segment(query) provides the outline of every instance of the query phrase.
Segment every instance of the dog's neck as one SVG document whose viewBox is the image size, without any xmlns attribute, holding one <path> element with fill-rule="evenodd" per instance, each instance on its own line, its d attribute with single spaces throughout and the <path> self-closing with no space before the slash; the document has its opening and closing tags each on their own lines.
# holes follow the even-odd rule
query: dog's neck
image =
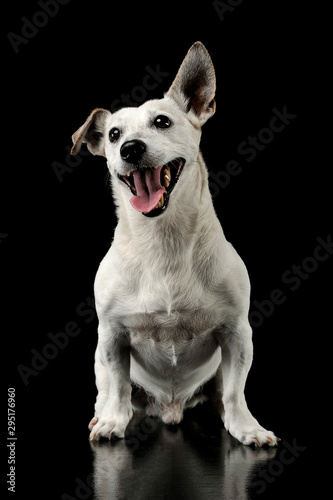
<svg viewBox="0 0 333 500">
<path fill-rule="evenodd" d="M 128 200 L 121 197 L 121 193 L 114 192 L 119 205 L 117 211 L 119 222 L 115 232 L 115 239 L 121 239 L 123 245 L 133 245 L 137 254 L 146 255 L 148 261 L 151 256 L 161 255 L 172 258 L 176 255 L 182 255 L 186 259 L 192 250 L 194 244 L 197 245 L 212 238 L 215 232 L 221 232 L 221 227 L 215 214 L 210 193 L 208 187 L 208 173 L 200 151 L 197 158 L 198 168 L 191 168 L 190 164 L 186 166 L 188 171 L 182 174 L 182 181 L 186 183 L 186 189 L 181 190 L 176 188 L 172 195 L 172 201 L 164 214 L 155 218 L 148 218 L 133 210 Z"/>
</svg>

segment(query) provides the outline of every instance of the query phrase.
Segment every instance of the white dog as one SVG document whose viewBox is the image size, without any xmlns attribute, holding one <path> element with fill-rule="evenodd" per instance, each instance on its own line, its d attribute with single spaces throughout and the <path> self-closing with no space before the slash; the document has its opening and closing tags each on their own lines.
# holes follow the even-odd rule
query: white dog
<svg viewBox="0 0 333 500">
<path fill-rule="evenodd" d="M 95 109 L 74 136 L 72 154 L 77 154 L 84 141 L 92 153 L 105 156 L 111 173 L 113 192 L 117 207 L 118 222 L 111 247 L 99 268 L 95 283 L 96 308 L 99 320 L 98 343 L 95 358 L 96 383 L 98 391 L 94 416 L 89 425 L 91 440 L 123 436 L 137 404 L 143 405 L 148 415 L 159 416 L 166 424 L 177 424 L 183 419 L 183 410 L 209 398 L 219 402 L 219 410 L 226 429 L 243 444 L 277 445 L 277 436 L 263 428 L 248 410 L 244 394 L 245 381 L 252 361 L 252 334 L 248 319 L 250 284 L 245 266 L 233 247 L 226 239 L 215 213 L 208 185 L 208 174 L 199 147 L 202 126 L 215 112 L 215 73 L 209 54 L 201 43 L 197 42 L 189 50 L 170 89 L 161 100 L 151 100 L 136 108 L 124 108 L 112 114 L 104 109 Z"/>
</svg>

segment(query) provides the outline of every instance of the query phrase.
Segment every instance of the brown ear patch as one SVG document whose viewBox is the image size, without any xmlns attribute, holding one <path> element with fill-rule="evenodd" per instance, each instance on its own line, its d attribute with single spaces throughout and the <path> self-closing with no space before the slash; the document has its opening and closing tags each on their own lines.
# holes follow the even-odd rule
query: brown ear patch
<svg viewBox="0 0 333 500">
<path fill-rule="evenodd" d="M 213 114 L 215 113 L 216 109 L 216 102 L 214 98 L 209 104 L 207 108 L 207 111 Z"/>
<path fill-rule="evenodd" d="M 105 120 L 111 113 L 103 108 L 95 108 L 84 123 L 72 136 L 73 146 L 71 152 L 72 156 L 78 154 L 81 148 L 83 142 L 87 143 L 87 147 L 92 154 L 97 155 L 105 156 L 104 142 L 105 128 Z"/>
<path fill-rule="evenodd" d="M 189 75 L 182 88 L 182 91 L 187 99 L 188 99 L 187 112 L 192 108 L 196 115 L 200 115 L 203 110 L 208 109 L 207 102 L 211 101 L 212 97 L 213 97 L 209 91 L 210 85 L 210 81 L 209 76 L 205 70 L 205 68 L 198 68 L 198 70 L 193 72 Z"/>
<path fill-rule="evenodd" d="M 209 53 L 201 42 L 196 42 L 189 50 L 179 69 L 178 73 L 167 94 L 178 102 L 179 106 L 186 101 L 186 109 L 183 110 L 188 112 L 192 109 L 203 124 L 215 111 L 214 99 L 216 87 L 215 72 Z"/>
</svg>

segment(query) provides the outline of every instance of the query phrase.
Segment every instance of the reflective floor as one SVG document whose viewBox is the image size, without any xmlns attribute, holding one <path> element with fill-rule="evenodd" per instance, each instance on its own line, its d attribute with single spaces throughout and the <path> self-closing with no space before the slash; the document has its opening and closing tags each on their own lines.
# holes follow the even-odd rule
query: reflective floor
<svg viewBox="0 0 333 500">
<path fill-rule="evenodd" d="M 44 380 L 48 385 L 48 392 L 40 391 L 40 386 L 36 383 L 29 392 L 18 391 L 18 429 L 16 445 L 16 485 L 15 498 L 25 500 L 30 497 L 36 500 L 247 500 L 276 499 L 283 500 L 308 498 L 319 500 L 326 497 L 327 486 L 330 482 L 330 475 L 323 473 L 323 465 L 330 461 L 329 442 L 325 446 L 325 454 L 316 452 L 313 441 L 317 441 L 319 435 L 314 426 L 308 424 L 307 413 L 285 398 L 282 405 L 267 405 L 267 409 L 262 405 L 259 412 L 263 423 L 271 422 L 271 427 L 281 439 L 277 448 L 254 448 L 242 445 L 227 433 L 218 415 L 211 410 L 208 402 L 185 411 L 184 419 L 178 426 L 168 426 L 156 419 L 136 413 L 126 430 L 125 439 L 112 441 L 89 442 L 88 424 L 93 396 L 88 386 L 81 393 L 73 389 L 83 380 L 81 372 L 72 375 L 78 379 L 60 395 L 58 383 L 51 370 Z M 29 395 L 29 402 L 23 398 L 25 394 Z M 322 496 L 319 489 L 325 489 Z"/>
<path fill-rule="evenodd" d="M 227 433 L 215 415 L 207 415 L 207 409 L 199 407 L 186 413 L 185 419 L 179 426 L 169 427 L 152 418 L 136 415 L 128 427 L 125 440 L 119 440 L 111 442 L 103 441 L 90 444 L 93 454 L 93 474 L 76 490 L 77 498 L 92 497 L 99 500 L 113 499 L 154 500 L 195 500 L 210 499 L 243 500 L 255 498 L 280 498 L 283 491 L 285 498 L 293 498 L 293 492 L 300 494 L 302 489 L 297 485 L 297 476 L 288 474 L 288 468 L 292 469 L 305 449 L 296 442 L 282 440 L 277 448 L 253 448 L 241 445 Z"/>
</svg>

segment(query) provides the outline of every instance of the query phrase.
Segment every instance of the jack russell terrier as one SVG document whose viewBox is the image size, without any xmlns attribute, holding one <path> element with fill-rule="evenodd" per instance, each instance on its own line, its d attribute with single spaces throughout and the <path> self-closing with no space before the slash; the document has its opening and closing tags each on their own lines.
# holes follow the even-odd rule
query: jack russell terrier
<svg viewBox="0 0 333 500">
<path fill-rule="evenodd" d="M 244 387 L 253 356 L 252 331 L 248 320 L 250 285 L 246 267 L 231 244 L 227 241 L 215 212 L 208 186 L 208 173 L 199 147 L 202 125 L 215 113 L 215 71 L 208 51 L 197 41 L 189 50 L 170 88 L 163 99 L 148 101 L 138 107 L 123 108 L 113 113 L 104 109 L 95 109 L 73 136 L 72 154 L 77 154 L 84 142 L 92 154 L 105 156 L 111 174 L 113 193 L 117 209 L 118 222 L 111 247 L 99 267 L 95 282 L 96 308 L 99 320 L 98 341 L 95 357 L 95 373 L 98 392 L 94 416 L 89 425 L 91 440 L 115 437 L 122 438 L 135 408 L 144 408 L 147 415 L 160 417 L 166 424 L 177 424 L 182 420 L 184 410 L 208 399 L 215 401 L 225 427 L 237 440 L 246 445 L 276 445 L 279 438 L 262 427 L 249 411 L 244 394 Z"/>
</svg>

